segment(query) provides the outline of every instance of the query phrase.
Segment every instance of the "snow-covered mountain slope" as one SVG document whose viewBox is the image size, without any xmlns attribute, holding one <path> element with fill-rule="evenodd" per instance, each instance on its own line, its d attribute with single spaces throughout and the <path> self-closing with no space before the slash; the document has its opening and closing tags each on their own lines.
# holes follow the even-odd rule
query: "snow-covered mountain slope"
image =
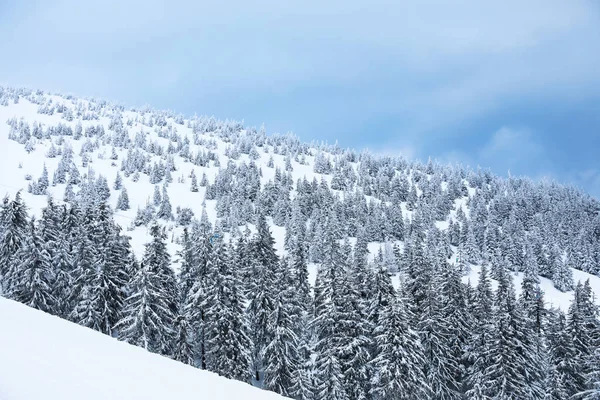
<svg viewBox="0 0 600 400">
<path fill-rule="evenodd" d="M 558 308 L 564 311 L 568 310 L 568 308 L 573 298 L 573 291 L 563 292 L 556 289 L 553 285 L 551 281 L 542 277 L 540 279 L 540 287 L 543 291 L 547 306 Z M 590 285 L 594 293 L 600 293 L 600 277 L 599 277 L 574 269 L 573 276 L 575 282 L 581 282 L 590 281 Z M 469 282 L 473 285 L 477 284 L 481 267 L 479 266 L 472 266 L 469 274 L 463 278 L 463 282 Z M 521 291 L 521 283 L 523 280 L 523 273 L 513 273 L 512 275 L 517 294 L 520 295 Z M 492 287 L 495 291 L 497 287 L 497 282 L 492 280 Z M 596 298 L 596 302 L 600 303 L 600 299 Z"/>
<path fill-rule="evenodd" d="M 53 184 L 53 176 L 60 168 L 64 152 L 69 148 L 73 150 L 72 162 L 81 176 L 92 173 L 106 177 L 110 190 L 109 204 L 116 208 L 120 191 L 112 186 L 119 173 L 128 192 L 130 209 L 115 211 L 115 219 L 128 232 L 134 252 L 140 256 L 149 237 L 146 225 L 134 225 L 139 210 L 152 203 L 155 189 L 163 186 L 164 176 L 153 182 L 154 166 L 169 165 L 173 180 L 166 187 L 173 209 L 189 207 L 198 218 L 204 206 L 211 222 L 227 225 L 225 231 L 243 230 L 245 224 L 253 231 L 251 210 L 259 200 L 248 200 L 249 204 L 237 202 L 235 190 L 248 184 L 239 179 L 240 169 L 229 174 L 222 172 L 233 166 L 254 165 L 260 172 L 260 190 L 267 192 L 266 187 L 287 173 L 291 179 L 290 198 L 297 197 L 296 182 L 305 178 L 313 187 L 324 186 L 342 202 L 357 193 L 364 198 L 364 206 L 358 203 L 345 207 L 358 213 L 368 209 L 370 219 L 383 226 L 389 218 L 376 219 L 372 211 L 382 203 L 387 207 L 397 204 L 406 223 L 433 203 L 445 211 L 431 225 L 447 232 L 451 224 L 464 226 L 461 217 L 480 227 L 494 225 L 502 235 L 516 238 L 536 236 L 543 255 L 574 267 L 574 281 L 591 279 L 593 288 L 600 288 L 599 278 L 594 275 L 600 272 L 600 231 L 599 202 L 576 191 L 551 183 L 535 184 L 527 180 L 502 180 L 485 172 L 468 170 L 457 166 L 445 167 L 430 163 L 426 165 L 397 158 L 377 159 L 369 154 L 344 151 L 335 146 L 302 143 L 295 137 L 265 135 L 264 131 L 245 127 L 233 121 L 218 121 L 213 118 L 185 118 L 172 112 L 143 109 L 130 110 L 101 101 L 0 87 L 0 194 L 13 195 L 21 189 L 31 213 L 39 215 L 47 196 L 27 193 L 27 187 L 38 182 L 45 165 L 51 183 L 44 192 L 61 202 L 68 185 L 59 179 Z M 542 279 L 542 285 L 548 302 L 565 309 L 572 293 L 556 290 L 551 281 Z M 285 223 L 275 221 L 276 208 L 271 204 L 270 226 L 280 255 L 284 254 Z M 169 228 L 171 256 L 180 248 L 178 241 L 184 228 L 174 220 L 160 220 Z M 456 262 L 456 255 L 468 247 L 470 234 L 484 247 L 477 233 L 459 231 L 463 247 L 453 244 L 451 262 Z M 380 238 L 368 240 L 371 261 L 385 244 L 384 234 L 376 234 Z M 217 195 L 207 193 L 210 185 L 217 186 L 217 179 L 224 180 L 229 192 Z M 471 275 L 464 278 L 474 283 L 480 262 L 472 262 Z M 401 249 L 406 245 L 402 239 L 387 239 L 388 246 L 395 244 Z M 399 200 L 395 197 L 397 178 L 404 193 Z M 196 191 L 191 191 L 192 171 L 199 183 Z M 314 261 L 309 266 L 313 283 L 317 266 Z M 487 212 L 495 213 L 484 221 L 475 221 Z M 547 242 L 560 237 L 557 247 L 547 246 Z M 316 208 L 324 208 L 331 199 L 321 200 Z M 553 218 L 567 212 L 569 216 L 557 222 Z M 522 253 L 527 252 L 529 243 L 520 243 Z M 351 243 L 355 243 L 356 233 L 349 233 Z M 439 185 L 432 189 L 431 184 L 437 178 Z M 500 221 L 496 216 L 509 209 Z M 310 227 L 314 215 L 306 218 Z M 533 206 L 537 215 L 529 216 Z M 74 193 L 81 189 L 75 184 Z M 175 257 L 174 269 L 179 268 Z"/>
<path fill-rule="evenodd" d="M 207 371 L 203 371 L 146 351 L 141 348 L 121 342 L 95 331 L 0 297 L 0 341 L 2 348 L 0 359 L 0 399 L 5 400 L 107 400 L 159 400 L 172 399 L 267 400 L 284 399 L 278 395 L 238 381 L 229 380 Z"/>
</svg>

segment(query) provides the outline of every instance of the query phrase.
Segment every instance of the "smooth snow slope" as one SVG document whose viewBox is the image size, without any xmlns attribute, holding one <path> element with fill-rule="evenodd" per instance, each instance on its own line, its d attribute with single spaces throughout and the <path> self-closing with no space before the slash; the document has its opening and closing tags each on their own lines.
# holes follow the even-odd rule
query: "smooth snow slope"
<svg viewBox="0 0 600 400">
<path fill-rule="evenodd" d="M 4 298 L 0 297 L 0 400 L 138 400 L 198 399 L 241 400 L 266 400 L 284 399 L 278 395 L 241 382 L 226 379 L 215 374 L 197 369 L 116 340 L 100 333 L 80 326 Z"/>
</svg>

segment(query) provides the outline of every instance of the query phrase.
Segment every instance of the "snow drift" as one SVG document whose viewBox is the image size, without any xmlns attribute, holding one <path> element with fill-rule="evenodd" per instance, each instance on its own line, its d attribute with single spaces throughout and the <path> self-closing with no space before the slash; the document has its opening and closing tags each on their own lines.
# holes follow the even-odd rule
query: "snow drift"
<svg viewBox="0 0 600 400">
<path fill-rule="evenodd" d="M 4 298 L 0 297 L 0 400 L 104 400 L 109 399 L 113 400 L 190 399 L 255 400 L 284 399 L 278 395 L 241 382 L 226 379 L 210 372 L 200 370 L 149 352 L 107 336 Z"/>
</svg>

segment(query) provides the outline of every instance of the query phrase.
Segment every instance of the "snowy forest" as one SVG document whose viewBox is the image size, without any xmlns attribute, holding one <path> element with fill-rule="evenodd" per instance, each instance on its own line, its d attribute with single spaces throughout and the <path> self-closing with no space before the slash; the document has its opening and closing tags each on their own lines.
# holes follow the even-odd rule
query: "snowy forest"
<svg viewBox="0 0 600 400">
<path fill-rule="evenodd" d="M 130 110 L 107 102 L 21 89 L 0 88 L 0 114 L 7 122 L 0 130 L 0 144 L 15 150 L 1 161 L 6 180 L 0 184 L 13 194 L 4 198 L 0 207 L 0 283 L 3 296 L 187 364 L 297 399 L 333 400 L 386 399 L 600 399 L 600 319 L 593 279 L 600 274 L 600 202 L 575 188 L 518 177 L 501 178 L 485 170 L 374 155 L 326 144 L 303 143 L 293 135 L 272 135 L 238 122 L 180 115 L 148 108 Z M 557 293 L 572 292 L 571 301 L 561 308 L 545 295 L 547 281 Z M 581 281 L 574 279 L 574 273 L 590 277 Z"/>
</svg>

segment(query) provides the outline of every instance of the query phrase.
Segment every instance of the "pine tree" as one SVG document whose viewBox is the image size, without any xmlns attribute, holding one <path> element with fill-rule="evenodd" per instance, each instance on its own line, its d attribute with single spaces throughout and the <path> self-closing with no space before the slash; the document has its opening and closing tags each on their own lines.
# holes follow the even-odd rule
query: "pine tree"
<svg viewBox="0 0 600 400">
<path fill-rule="evenodd" d="M 343 383 L 349 398 L 353 400 L 366 399 L 370 390 L 369 385 L 371 377 L 370 362 L 372 358 L 371 351 L 373 347 L 372 335 L 373 329 L 368 319 L 368 311 L 367 304 L 362 297 L 361 289 L 356 287 L 351 274 L 350 267 L 352 260 L 351 247 L 347 239 L 341 249 L 342 253 L 347 255 L 343 268 L 340 287 L 337 296 L 332 300 L 338 302 L 337 307 L 339 318 L 338 326 L 336 327 L 339 337 L 336 341 L 342 373 L 344 377 Z"/>
<path fill-rule="evenodd" d="M 187 227 L 185 227 L 181 238 L 181 250 L 177 253 L 180 263 L 180 272 L 178 278 L 179 291 L 182 301 L 186 300 L 195 280 L 197 279 L 197 267 L 195 258 L 193 252 L 193 244 Z"/>
<path fill-rule="evenodd" d="M 422 303 L 422 309 L 419 313 L 419 321 L 417 327 L 421 340 L 425 362 L 425 374 L 434 398 L 449 399 L 456 399 L 460 397 L 459 388 L 460 382 L 456 380 L 459 376 L 460 360 L 455 354 L 452 346 L 454 339 L 458 342 L 463 339 L 453 336 L 451 323 L 446 316 L 456 309 L 446 302 L 450 300 L 444 296 L 446 282 L 434 275 L 429 281 L 424 293 L 425 297 Z"/>
<path fill-rule="evenodd" d="M 564 261 L 559 258 L 555 261 L 555 267 L 553 271 L 552 278 L 553 283 L 556 288 L 562 292 L 565 292 L 573 289 L 574 285 L 573 278 L 569 257 L 567 256 Z"/>
<path fill-rule="evenodd" d="M 154 186 L 153 198 L 153 202 L 154 206 L 160 206 L 162 199 L 159 186 L 157 185 Z"/>
<path fill-rule="evenodd" d="M 47 189 L 49 185 L 48 171 L 45 164 L 44 163 L 42 174 L 38 180 L 37 185 L 37 192 L 33 194 L 43 195 L 47 193 Z"/>
<path fill-rule="evenodd" d="M 126 211 L 130 209 L 129 200 L 127 189 L 124 186 L 121 191 L 117 200 L 116 209 Z"/>
<path fill-rule="evenodd" d="M 174 327 L 176 317 L 178 296 L 175 276 L 170 266 L 170 258 L 166 248 L 166 233 L 157 225 L 153 225 L 150 231 L 153 239 L 146 246 L 141 266 L 131 282 L 127 291 L 131 295 L 126 299 L 123 311 L 123 317 L 116 326 L 120 339 L 145 348 L 150 351 L 166 355 L 173 354 L 176 338 Z"/>
<path fill-rule="evenodd" d="M 294 304 L 294 287 L 290 285 L 290 281 L 284 276 L 280 276 L 279 279 L 282 289 L 276 299 L 275 307 L 269 318 L 270 331 L 274 333 L 271 341 L 265 346 L 263 357 L 265 366 L 264 379 L 264 388 L 288 397 L 293 396 L 296 380 L 298 376 L 298 371 L 302 366 L 302 361 L 299 352 L 299 339 L 296 333 L 297 321 L 300 317 L 301 308 Z"/>
<path fill-rule="evenodd" d="M 68 318 L 71 311 L 70 294 L 72 289 L 73 281 L 74 262 L 70 247 L 72 246 L 66 233 L 67 229 L 63 221 L 61 225 L 63 234 L 58 237 L 55 250 L 53 254 L 52 263 L 54 267 L 54 274 L 53 295 L 56 301 L 55 311 L 57 315 L 63 318 Z"/>
<path fill-rule="evenodd" d="M 207 265 L 207 275 L 206 296 L 202 304 L 205 314 L 205 330 L 207 347 L 206 354 L 206 361 L 207 369 L 225 377 L 246 382 L 250 382 L 252 360 L 251 356 L 252 342 L 248 334 L 248 328 L 243 309 L 244 301 L 240 288 L 240 284 L 235 274 L 231 260 L 227 253 L 227 249 L 220 239 L 213 244 L 213 251 Z"/>
<path fill-rule="evenodd" d="M 193 224 L 189 240 L 185 240 L 184 234 L 183 248 L 180 253 L 182 260 L 182 267 L 179 279 L 180 287 L 185 304 L 185 311 L 192 333 L 191 338 L 194 352 L 199 368 L 206 369 L 206 339 L 204 322 L 205 318 L 205 312 L 203 305 L 206 297 L 207 283 L 206 278 L 208 260 L 211 252 L 209 239 L 212 235 L 211 230 L 211 225 L 205 210 L 203 210 L 200 221 Z"/>
<path fill-rule="evenodd" d="M 567 392 L 565 385 L 565 377 L 559 372 L 555 366 L 551 366 L 548 374 L 547 375 L 545 386 L 546 388 L 544 400 L 568 400 L 570 397 Z"/>
<path fill-rule="evenodd" d="M 9 278 L 15 259 L 15 255 L 20 248 L 27 234 L 28 226 L 27 208 L 21 198 L 21 192 L 17 192 L 13 201 L 11 201 L 5 196 L 0 211 L 0 287 L 3 293 L 10 293 L 10 288 Z"/>
<path fill-rule="evenodd" d="M 526 377 L 531 394 L 535 398 L 543 398 L 543 388 L 545 379 L 544 374 L 544 367 L 543 363 L 546 356 L 544 344 L 544 337 L 543 326 L 545 325 L 546 313 L 543 297 L 543 293 L 539 286 L 539 279 L 537 275 L 537 263 L 532 256 L 532 252 L 528 250 L 523 271 L 524 275 L 521 287 L 521 294 L 519 300 L 519 304 L 524 316 L 521 339 L 525 348 L 529 353 L 530 360 L 528 362 Z"/>
<path fill-rule="evenodd" d="M 405 288 L 407 296 L 409 300 L 408 304 L 413 308 L 409 312 L 413 314 L 415 319 L 418 320 L 426 302 L 430 286 L 433 279 L 433 266 L 426 256 L 421 239 L 417 237 L 416 241 L 411 247 L 411 254 L 412 258 L 407 266 Z"/>
<path fill-rule="evenodd" d="M 495 306 L 493 317 L 494 325 L 491 344 L 485 356 L 489 363 L 485 370 L 481 379 L 484 386 L 484 393 L 491 398 L 504 399 L 522 399 L 536 398 L 529 385 L 527 371 L 532 360 L 530 351 L 522 341 L 524 320 L 520 309 L 517 304 L 512 279 L 507 273 L 500 276 L 498 289 L 496 293 Z"/>
<path fill-rule="evenodd" d="M 493 326 L 492 316 L 493 308 L 493 294 L 487 268 L 484 264 L 481 268 L 475 293 L 474 298 L 473 314 L 474 326 L 472 331 L 471 342 L 466 351 L 467 357 L 469 362 L 468 387 L 467 396 L 477 399 L 485 399 L 483 392 L 484 383 L 482 380 L 485 370 L 491 361 L 486 358 L 491 354 L 489 352 L 492 338 Z"/>
<path fill-rule="evenodd" d="M 113 189 L 116 190 L 120 190 L 122 187 L 122 178 L 119 172 L 117 172 L 117 173 L 114 184 L 113 185 Z"/>
<path fill-rule="evenodd" d="M 40 234 L 36 228 L 33 218 L 29 225 L 29 229 L 15 258 L 13 274 L 11 278 L 12 283 L 10 287 L 10 298 L 36 309 L 54 314 L 56 309 L 56 300 L 53 295 L 52 288 L 54 277 L 52 271 L 52 261 Z"/>
<path fill-rule="evenodd" d="M 253 359 L 255 379 L 260 381 L 260 372 L 263 368 L 263 364 L 262 355 L 267 344 L 271 341 L 273 333 L 268 322 L 269 317 L 273 311 L 275 306 L 275 298 L 274 291 L 276 287 L 276 273 L 279 263 L 274 247 L 274 241 L 263 214 L 259 214 L 257 221 L 257 235 L 252 244 L 252 255 L 255 272 L 252 296 L 247 310 L 250 324 L 250 330 L 254 347 Z"/>
<path fill-rule="evenodd" d="M 176 317 L 174 325 L 175 333 L 173 359 L 192 366 L 194 363 L 194 358 L 193 349 L 190 337 L 191 334 L 189 324 L 186 317 L 186 314 L 181 310 Z"/>
<path fill-rule="evenodd" d="M 449 361 L 446 366 L 449 374 L 448 390 L 449 394 L 446 398 L 461 398 L 463 390 L 467 386 L 465 369 L 469 366 L 466 354 L 469 345 L 473 327 L 472 315 L 468 312 L 468 300 L 466 291 L 461 279 L 461 272 L 459 268 L 443 261 L 442 266 L 440 292 L 442 304 L 441 317 L 447 325 L 443 339 L 445 346 L 449 349 L 448 354 Z"/>
<path fill-rule="evenodd" d="M 585 376 L 586 380 L 586 390 L 577 394 L 576 397 L 585 400 L 596 400 L 600 399 L 600 348 L 597 347 L 590 357 L 587 363 L 588 371 Z"/>
<path fill-rule="evenodd" d="M 160 278 L 153 267 L 142 263 L 128 288 L 130 295 L 126 300 L 123 312 L 123 317 L 116 326 L 118 333 L 119 339 L 141 347 L 149 351 L 167 355 L 171 352 L 174 342 L 175 333 L 173 327 L 175 316 L 169 306 L 168 295 L 162 290 Z"/>
<path fill-rule="evenodd" d="M 297 292 L 297 297 L 304 310 L 308 311 L 310 307 L 311 297 L 310 291 L 311 291 L 308 272 L 304 239 L 304 235 L 302 233 L 298 233 L 296 237 L 291 241 L 289 253 L 289 269 L 293 282 L 293 286 Z"/>
<path fill-rule="evenodd" d="M 342 368 L 342 344 L 345 334 L 344 318 L 341 305 L 345 299 L 342 288 L 346 284 L 344 267 L 341 250 L 338 242 L 339 234 L 339 226 L 334 214 L 328 216 L 323 239 L 323 261 L 318 272 L 315 290 L 315 309 L 314 330 L 317 340 L 315 350 L 316 354 L 314 370 L 315 376 L 315 391 L 317 400 L 349 399 L 344 383 L 345 377 Z"/>
<path fill-rule="evenodd" d="M 163 186 L 161 199 L 159 207 L 157 211 L 157 218 L 162 218 L 168 220 L 172 219 L 173 215 L 172 214 L 172 208 L 168 194 L 166 186 Z"/>
<path fill-rule="evenodd" d="M 375 330 L 375 340 L 378 355 L 371 363 L 375 372 L 371 392 L 374 399 L 420 399 L 429 398 L 430 392 L 426 377 L 423 372 L 425 362 L 418 334 L 410 328 L 410 323 L 408 315 L 402 300 L 391 297 L 389 303 L 380 310 L 380 323 Z"/>
<path fill-rule="evenodd" d="M 599 347 L 600 333 L 600 323 L 598 320 L 598 308 L 593 302 L 591 287 L 588 280 L 585 284 L 578 283 L 575 289 L 573 300 L 569 308 L 567 315 L 567 328 L 574 346 L 574 363 L 576 367 L 571 376 L 573 380 L 575 393 L 585 392 L 588 387 L 586 380 L 593 372 L 594 363 L 590 361 L 594 359 L 594 352 Z"/>
<path fill-rule="evenodd" d="M 576 350 L 569 332 L 567 328 L 567 324 L 565 314 L 559 310 L 549 310 L 547 339 L 550 367 L 550 373 L 546 380 L 551 379 L 550 386 L 546 388 L 547 392 L 551 391 L 565 392 L 568 399 L 579 391 L 577 385 L 583 381 L 581 374 L 580 367 L 577 363 L 576 356 Z"/>
<path fill-rule="evenodd" d="M 191 184 L 190 191 L 193 192 L 198 192 L 198 185 L 197 178 L 193 170 L 192 169 L 191 176 Z"/>
<path fill-rule="evenodd" d="M 81 238 L 85 259 L 78 259 L 82 263 L 76 271 L 75 284 L 80 288 L 80 292 L 76 292 L 74 300 L 74 309 L 70 317 L 74 322 L 106 334 L 111 335 L 114 327 L 121 317 L 121 311 L 125 297 L 125 287 L 129 281 L 128 270 L 128 248 L 123 246 L 123 241 L 118 234 L 119 228 L 114 225 L 109 207 L 101 202 L 97 207 L 89 211 L 87 215 L 87 238 Z"/>
</svg>

